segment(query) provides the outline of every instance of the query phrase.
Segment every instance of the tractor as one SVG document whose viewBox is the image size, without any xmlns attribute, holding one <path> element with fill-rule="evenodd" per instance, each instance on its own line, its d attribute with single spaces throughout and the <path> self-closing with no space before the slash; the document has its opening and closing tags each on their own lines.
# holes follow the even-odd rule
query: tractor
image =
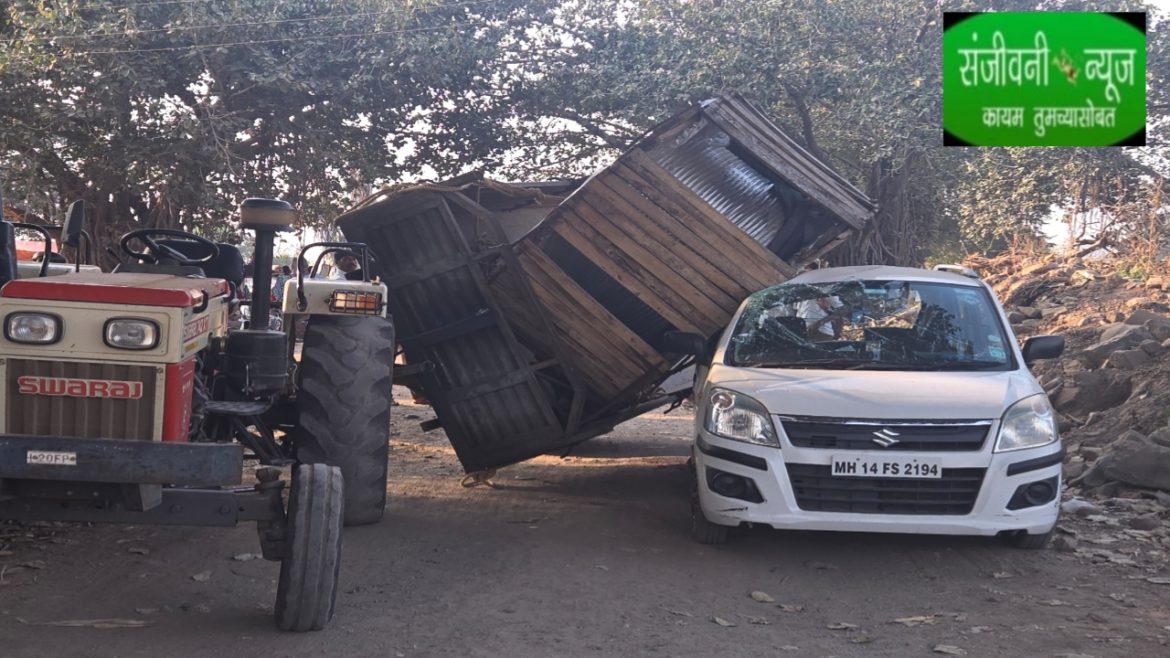
<svg viewBox="0 0 1170 658">
<path fill-rule="evenodd" d="M 81 203 L 74 204 L 62 225 L 43 230 L 59 232 L 59 244 L 75 247 L 75 262 L 62 264 L 47 236 L 40 264 L 16 261 L 13 222 L 0 225 L 0 519 L 214 526 L 256 521 L 263 558 L 281 563 L 275 609 L 277 627 L 290 631 L 320 630 L 332 618 L 336 598 L 343 526 L 380 521 L 385 507 L 394 329 L 386 310 L 387 288 L 370 274 L 370 260 L 362 243 L 318 243 L 317 267 L 328 253 L 345 250 L 362 256 L 362 274 L 350 281 L 299 277 L 286 283 L 282 310 L 291 320 L 308 317 L 299 354 L 292 320 L 282 332 L 268 329 L 275 234 L 292 229 L 296 210 L 281 200 L 247 199 L 240 206 L 240 227 L 256 233 L 251 299 L 241 300 L 234 294 L 245 276 L 240 249 L 180 230 L 146 228 L 126 233 L 120 241 L 119 263 L 109 274 L 94 266 Z M 229 329 L 228 319 L 236 304 L 250 304 L 250 328 Z"/>
</svg>

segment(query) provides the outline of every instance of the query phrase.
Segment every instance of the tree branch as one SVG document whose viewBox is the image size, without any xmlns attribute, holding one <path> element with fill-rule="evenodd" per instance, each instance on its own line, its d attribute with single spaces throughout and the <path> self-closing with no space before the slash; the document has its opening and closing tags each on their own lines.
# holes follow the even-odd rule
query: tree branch
<svg viewBox="0 0 1170 658">
<path fill-rule="evenodd" d="M 579 124 L 589 133 L 600 139 L 612 148 L 624 150 L 629 146 L 628 142 L 635 134 L 612 124 L 607 125 L 626 134 L 627 138 L 623 139 L 605 130 L 600 123 L 587 118 L 575 111 L 566 108 L 559 112 L 559 117 L 571 120 Z"/>
<path fill-rule="evenodd" d="M 815 157 L 826 164 L 829 164 L 829 159 L 819 146 L 816 141 L 812 119 L 803 95 L 798 89 L 785 81 L 783 85 L 788 94 L 801 121 L 801 130 L 806 149 Z"/>
</svg>

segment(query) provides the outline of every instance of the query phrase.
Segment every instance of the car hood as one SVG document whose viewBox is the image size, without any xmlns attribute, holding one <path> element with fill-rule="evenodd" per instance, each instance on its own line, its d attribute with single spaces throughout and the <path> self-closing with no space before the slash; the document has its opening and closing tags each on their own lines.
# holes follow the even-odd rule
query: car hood
<svg viewBox="0 0 1170 658">
<path fill-rule="evenodd" d="M 1000 418 L 1008 406 L 1025 397 L 1043 392 L 1029 371 L 987 372 L 919 372 L 738 368 L 719 365 L 712 368 L 707 380 L 709 386 L 724 387 L 757 398 L 772 414 L 867 419 L 932 420 L 955 419 L 979 420 Z"/>
</svg>

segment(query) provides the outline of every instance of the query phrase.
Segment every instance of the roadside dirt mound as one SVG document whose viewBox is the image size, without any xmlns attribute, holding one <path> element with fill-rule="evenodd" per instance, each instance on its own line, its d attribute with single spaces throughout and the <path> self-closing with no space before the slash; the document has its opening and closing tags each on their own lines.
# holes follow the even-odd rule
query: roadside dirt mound
<svg viewBox="0 0 1170 658">
<path fill-rule="evenodd" d="M 1036 335 L 1063 335 L 1067 343 L 1062 359 L 1037 363 L 1032 369 L 1057 410 L 1061 433 L 1066 445 L 1064 518 L 1055 545 L 1060 550 L 1073 550 L 1097 561 L 1128 561 L 1137 556 L 1165 556 L 1170 548 L 1170 398 L 1170 290 L 1170 283 L 1158 276 L 1140 282 L 1118 276 L 1107 263 L 1047 259 L 1011 267 L 1006 260 L 974 259 L 968 262 L 995 288 L 1021 341 Z"/>
</svg>

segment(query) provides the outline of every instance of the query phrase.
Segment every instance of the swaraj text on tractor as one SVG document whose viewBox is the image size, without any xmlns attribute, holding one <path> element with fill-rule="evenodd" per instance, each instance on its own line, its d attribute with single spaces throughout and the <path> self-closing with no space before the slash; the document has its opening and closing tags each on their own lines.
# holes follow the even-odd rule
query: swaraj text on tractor
<svg viewBox="0 0 1170 658">
<path fill-rule="evenodd" d="M 79 263 L 49 269 L 16 261 L 12 223 L 0 223 L 0 476 L 0 519 L 224 526 L 255 520 L 264 558 L 282 562 L 275 611 L 279 628 L 297 631 L 321 629 L 333 616 L 343 525 L 373 523 L 382 517 L 385 499 L 394 334 L 386 309 L 386 287 L 364 273 L 357 281 L 303 279 L 287 282 L 284 310 L 290 317 L 309 316 L 299 363 L 294 357 L 293 321 L 285 332 L 268 329 L 274 236 L 291 225 L 295 212 L 285 201 L 248 199 L 241 207 L 241 226 L 256 233 L 251 307 L 252 329 L 228 330 L 228 319 L 244 274 L 239 249 L 178 230 L 146 229 L 129 232 L 119 244 L 125 261 L 108 274 Z M 60 230 L 62 244 L 79 246 L 84 212 L 74 210 Z M 258 460 L 255 486 L 242 486 L 245 461 Z M 286 506 L 281 467 L 292 465 L 291 485 Z M 346 249 L 366 255 L 362 243 L 326 244 L 327 249 Z M 54 259 L 47 240 L 43 261 Z"/>
</svg>

